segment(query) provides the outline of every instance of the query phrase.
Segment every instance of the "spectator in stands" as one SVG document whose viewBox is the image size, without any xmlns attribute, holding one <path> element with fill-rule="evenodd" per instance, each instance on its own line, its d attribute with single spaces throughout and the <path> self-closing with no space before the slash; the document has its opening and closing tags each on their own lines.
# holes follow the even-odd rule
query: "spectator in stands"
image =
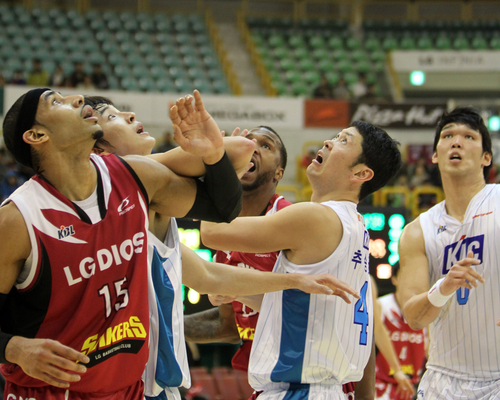
<svg viewBox="0 0 500 400">
<path fill-rule="evenodd" d="M 16 70 L 13 77 L 10 82 L 11 84 L 16 85 L 26 85 L 26 80 L 22 71 L 20 70 Z"/>
<path fill-rule="evenodd" d="M 360 73 L 358 81 L 352 86 L 353 97 L 358 100 L 362 98 L 367 94 L 368 90 L 366 82 L 366 76 L 364 73 Z"/>
<path fill-rule="evenodd" d="M 335 99 L 348 100 L 351 98 L 351 94 L 349 89 L 344 78 L 340 78 L 336 86 L 333 91 L 333 95 Z"/>
<path fill-rule="evenodd" d="M 163 141 L 158 147 L 158 152 L 162 153 L 175 148 L 178 145 L 174 142 L 171 131 L 166 131 L 164 137 Z"/>
<path fill-rule="evenodd" d="M 10 169 L 5 175 L 5 176 L 0 183 L 0 200 L 2 201 L 11 195 L 24 181 L 16 170 Z"/>
<path fill-rule="evenodd" d="M 96 87 L 93 83 L 92 78 L 90 75 L 85 75 L 83 83 L 80 84 L 76 87 L 80 88 L 94 90 L 96 89 Z"/>
<path fill-rule="evenodd" d="M 103 72 L 101 64 L 94 64 L 93 66 L 93 70 L 91 75 L 92 83 L 95 87 L 97 89 L 108 89 L 109 85 L 107 77 L 105 73 Z"/>
<path fill-rule="evenodd" d="M 359 99 L 364 100 L 369 100 L 376 99 L 377 97 L 376 88 L 374 83 L 371 83 L 367 85 L 367 91 L 364 96 L 363 96 Z"/>
<path fill-rule="evenodd" d="M 321 78 L 320 84 L 314 89 L 313 96 L 315 98 L 333 98 L 333 87 L 328 80 L 325 75 L 322 75 Z"/>
<path fill-rule="evenodd" d="M 303 156 L 301 160 L 301 165 L 303 168 L 307 168 L 312 161 L 312 160 L 316 158 L 317 152 L 317 150 L 313 149 L 309 149 L 307 153 L 303 155 Z"/>
<path fill-rule="evenodd" d="M 46 87 L 49 83 L 49 76 L 48 72 L 43 69 L 42 63 L 40 59 L 33 59 L 32 65 L 32 69 L 28 76 L 27 83 L 28 85 L 40 87 Z"/>
<path fill-rule="evenodd" d="M 57 65 L 53 73 L 50 78 L 49 82 L 49 86 L 52 87 L 60 87 L 67 86 L 67 78 L 65 74 L 64 73 L 62 66 L 58 65 Z"/>
<path fill-rule="evenodd" d="M 83 68 L 83 64 L 80 62 L 76 62 L 74 65 L 74 69 L 72 74 L 71 74 L 69 79 L 71 87 L 79 87 L 79 86 L 84 84 L 85 78 L 87 74 L 85 72 Z"/>
<path fill-rule="evenodd" d="M 427 170 L 426 161 L 424 158 L 420 158 L 410 170 L 409 173 L 410 178 L 409 181 L 409 185 L 412 189 L 419 186 L 428 185 L 431 183 L 430 176 Z"/>
</svg>

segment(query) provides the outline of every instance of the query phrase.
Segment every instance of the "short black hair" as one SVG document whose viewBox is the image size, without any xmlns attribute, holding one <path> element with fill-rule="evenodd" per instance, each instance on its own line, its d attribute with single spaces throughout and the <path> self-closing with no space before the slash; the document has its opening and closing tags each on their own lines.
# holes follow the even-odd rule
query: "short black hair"
<svg viewBox="0 0 500 400">
<path fill-rule="evenodd" d="M 391 138 L 384 129 L 363 121 L 353 121 L 350 126 L 356 128 L 363 138 L 362 143 L 362 152 L 354 164 L 355 165 L 362 163 L 374 171 L 374 175 L 372 179 L 363 183 L 359 195 L 359 200 L 363 199 L 370 194 L 385 186 L 398 172 L 403 164 L 400 152 L 398 148 L 399 143 Z"/>
<path fill-rule="evenodd" d="M 267 130 L 273 133 L 279 140 L 281 145 L 280 150 L 280 166 L 284 169 L 286 169 L 287 161 L 287 151 L 284 143 L 282 139 L 278 133 L 275 130 L 268 126 L 264 126 L 262 125 L 258 128 L 262 128 Z"/>
<path fill-rule="evenodd" d="M 101 104 L 105 104 L 109 105 L 114 106 L 114 104 L 109 98 L 102 96 L 84 96 L 84 101 L 85 105 L 90 105 L 95 110 L 97 106 Z"/>
<path fill-rule="evenodd" d="M 491 136 L 478 110 L 472 107 L 457 107 L 449 112 L 445 112 L 438 121 L 435 133 L 433 148 L 434 153 L 435 152 L 439 141 L 442 129 L 449 123 L 454 123 L 466 125 L 471 129 L 480 133 L 482 138 L 482 144 L 483 152 L 488 152 L 493 157 Z M 493 158 L 489 166 L 484 167 L 483 174 L 486 182 L 487 181 L 491 167 L 493 166 Z"/>
</svg>

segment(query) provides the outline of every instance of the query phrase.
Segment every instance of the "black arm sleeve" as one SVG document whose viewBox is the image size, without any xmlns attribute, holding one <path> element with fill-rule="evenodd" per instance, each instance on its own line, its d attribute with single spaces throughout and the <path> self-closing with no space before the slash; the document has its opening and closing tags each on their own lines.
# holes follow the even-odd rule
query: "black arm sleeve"
<svg viewBox="0 0 500 400">
<path fill-rule="evenodd" d="M 188 218 L 197 219 L 214 222 L 229 222 L 236 218 L 241 211 L 242 203 L 242 186 L 230 161 L 226 153 L 216 164 L 210 165 L 205 164 L 206 170 L 206 174 L 203 181 L 197 179 L 197 189 L 196 198 L 193 206 L 186 216 Z"/>
<path fill-rule="evenodd" d="M 4 363 L 8 363 L 10 362 L 6 360 L 5 355 L 5 350 L 9 340 L 14 336 L 6 333 L 0 332 L 0 364 Z M 0 293 L 0 311 L 2 310 L 5 303 L 7 299 L 7 294 Z"/>
</svg>

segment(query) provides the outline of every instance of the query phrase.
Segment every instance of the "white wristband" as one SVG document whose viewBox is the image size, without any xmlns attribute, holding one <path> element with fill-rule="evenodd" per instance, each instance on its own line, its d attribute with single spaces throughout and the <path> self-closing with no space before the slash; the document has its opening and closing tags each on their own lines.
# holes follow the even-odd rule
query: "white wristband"
<svg viewBox="0 0 500 400">
<path fill-rule="evenodd" d="M 440 290 L 440 286 L 444 278 L 441 278 L 435 283 L 429 291 L 428 294 L 428 299 L 430 303 L 436 307 L 443 307 L 447 302 L 455 293 L 446 296 L 441 293 Z"/>
</svg>

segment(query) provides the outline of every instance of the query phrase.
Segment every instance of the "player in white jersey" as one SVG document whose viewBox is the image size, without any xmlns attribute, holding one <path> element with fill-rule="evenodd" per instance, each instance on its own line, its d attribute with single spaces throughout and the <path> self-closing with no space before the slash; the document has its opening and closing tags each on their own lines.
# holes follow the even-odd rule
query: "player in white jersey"
<svg viewBox="0 0 500 400">
<path fill-rule="evenodd" d="M 149 299 L 151 323 L 149 357 L 144 376 L 145 386 L 145 393 L 148 398 L 173 399 L 180 399 L 179 386 L 190 387 L 190 380 L 184 338 L 182 292 L 182 282 L 196 289 L 201 289 L 194 277 L 200 275 L 202 266 L 201 262 L 210 268 L 210 263 L 206 263 L 193 254 L 188 248 L 180 243 L 175 219 L 156 213 L 150 213 L 150 231 L 148 237 L 148 258 L 150 266 Z M 123 156 L 130 154 L 150 154 L 155 142 L 144 130 L 141 123 L 136 120 L 133 112 L 121 112 L 115 108 L 110 100 L 102 97 L 86 97 L 86 103 L 93 106 L 103 131 L 103 139 L 98 142 L 99 149 L 107 153 L 113 153 Z M 178 148 L 166 153 L 150 156 L 181 175 L 200 175 L 206 173 L 202 161 Z M 243 173 L 247 168 L 254 146 L 250 140 L 236 137 L 224 139 L 224 144 L 238 172 Z M 191 96 L 177 100 L 176 106 L 171 112 L 171 118 L 176 123 L 176 112 L 183 113 L 185 105 L 190 105 L 193 100 Z M 197 103 L 198 111 L 192 110 L 190 125 L 194 125 L 194 119 L 204 115 L 201 99 Z M 220 146 L 222 142 L 219 132 L 210 137 Z M 199 136 L 196 146 L 200 147 L 203 138 Z M 205 144 L 205 154 L 212 146 Z"/>
<path fill-rule="evenodd" d="M 401 166 L 401 157 L 396 144 L 384 131 L 365 122 L 354 122 L 351 126 L 343 130 L 331 140 L 326 140 L 323 147 L 306 171 L 313 189 L 312 202 L 293 204 L 274 214 L 263 217 L 241 217 L 228 224 L 214 224 L 202 222 L 202 240 L 205 232 L 209 232 L 211 239 L 203 243 L 216 249 L 219 242 L 226 249 L 243 252 L 262 253 L 281 250 L 273 272 L 300 272 L 310 273 L 327 272 L 348 283 L 360 292 L 360 298 L 351 303 L 349 299 L 332 301 L 324 296 L 312 296 L 293 290 L 275 292 L 264 296 L 250 357 L 249 380 L 254 389 L 264 391 L 258 399 L 345 399 L 341 383 L 360 380 L 372 349 L 373 328 L 371 287 L 368 266 L 368 248 L 369 236 L 361 216 L 356 209 L 358 201 L 387 183 Z"/>
<path fill-rule="evenodd" d="M 500 331 L 495 324 L 495 319 L 500 313 L 500 270 L 500 254 L 498 250 L 500 190 L 499 185 L 487 185 L 486 180 L 492 161 L 492 145 L 490 135 L 480 115 L 472 108 L 457 108 L 442 117 L 437 126 L 434 144 L 433 162 L 438 164 L 446 200 L 438 204 L 420 216 L 405 228 L 400 240 L 400 262 L 401 268 L 400 287 L 404 315 L 412 329 L 421 329 L 430 324 L 430 344 L 427 370 L 421 381 L 418 392 L 419 399 L 500 399 Z"/>
</svg>

